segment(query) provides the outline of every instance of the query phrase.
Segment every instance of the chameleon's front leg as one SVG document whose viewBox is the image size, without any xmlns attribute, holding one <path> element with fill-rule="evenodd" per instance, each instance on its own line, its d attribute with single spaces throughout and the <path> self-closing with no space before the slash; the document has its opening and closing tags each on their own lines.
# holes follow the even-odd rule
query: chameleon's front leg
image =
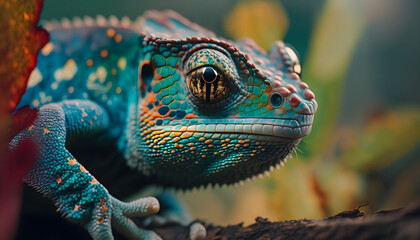
<svg viewBox="0 0 420 240">
<path fill-rule="evenodd" d="M 110 195 L 105 187 L 101 184 L 79 163 L 65 147 L 66 136 L 78 136 L 78 134 L 103 130 L 109 128 L 109 117 L 103 108 L 93 102 L 72 100 L 46 105 L 40 108 L 38 117 L 34 123 L 15 137 L 10 144 L 11 149 L 15 148 L 24 139 L 31 138 L 38 142 L 40 147 L 40 153 L 34 166 L 25 178 L 26 182 L 53 200 L 59 211 L 64 217 L 71 221 L 81 223 L 89 232 L 94 239 L 113 239 L 111 225 L 130 239 L 161 239 L 153 232 L 140 229 L 131 221 L 130 217 L 137 216 L 146 216 L 159 211 L 159 202 L 154 198 L 144 198 L 128 203 L 121 202 Z"/>
</svg>

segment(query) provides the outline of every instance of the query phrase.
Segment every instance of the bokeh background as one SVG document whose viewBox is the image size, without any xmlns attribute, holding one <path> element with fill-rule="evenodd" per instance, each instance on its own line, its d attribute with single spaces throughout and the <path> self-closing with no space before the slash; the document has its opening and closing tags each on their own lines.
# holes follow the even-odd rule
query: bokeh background
<svg viewBox="0 0 420 240">
<path fill-rule="evenodd" d="M 194 217 L 218 224 L 252 223 L 256 216 L 268 217 L 271 221 L 304 218 L 320 218 L 357 207 L 364 202 L 370 204 L 362 210 L 369 212 L 384 208 L 396 208 L 420 199 L 420 73 L 420 28 L 418 24 L 420 20 L 420 0 L 302 0 L 262 1 L 190 0 L 179 1 L 167 0 L 142 1 L 138 0 L 79 0 L 65 1 L 45 0 L 41 19 L 47 20 L 78 16 L 114 15 L 118 17 L 126 16 L 135 19 L 149 9 L 173 9 L 192 21 L 205 27 L 226 38 L 236 40 L 249 35 L 266 50 L 277 40 L 282 39 L 293 46 L 299 54 L 303 66 L 302 79 L 307 82 L 315 93 L 319 106 L 311 135 L 304 140 L 298 150 L 282 169 L 273 171 L 270 176 L 236 187 L 232 186 L 212 189 L 201 189 L 176 193 L 191 211 Z"/>
</svg>

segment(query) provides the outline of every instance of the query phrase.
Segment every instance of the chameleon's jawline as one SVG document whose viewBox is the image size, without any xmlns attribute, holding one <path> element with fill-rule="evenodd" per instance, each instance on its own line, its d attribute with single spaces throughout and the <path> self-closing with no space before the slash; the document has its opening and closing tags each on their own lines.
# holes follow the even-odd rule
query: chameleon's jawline
<svg viewBox="0 0 420 240">
<path fill-rule="evenodd" d="M 227 132 L 226 130 L 230 124 L 211 124 L 214 126 L 209 130 L 207 130 L 207 126 L 200 130 L 200 125 L 194 125 L 184 126 L 179 128 L 171 126 L 160 126 L 155 128 L 155 131 L 167 130 L 185 133 L 186 132 L 193 133 L 232 134 L 247 135 L 251 135 L 258 136 L 262 140 L 266 140 L 282 142 L 286 143 L 309 135 L 312 125 L 310 124 L 293 127 L 281 125 L 267 124 L 233 124 Z"/>
</svg>

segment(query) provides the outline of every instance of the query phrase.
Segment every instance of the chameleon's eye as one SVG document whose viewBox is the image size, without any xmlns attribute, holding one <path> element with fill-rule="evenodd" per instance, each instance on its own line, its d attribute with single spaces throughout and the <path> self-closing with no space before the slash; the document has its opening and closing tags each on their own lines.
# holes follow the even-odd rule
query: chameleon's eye
<svg viewBox="0 0 420 240">
<path fill-rule="evenodd" d="M 301 72 L 301 66 L 299 60 L 299 59 L 296 53 L 291 47 L 287 46 L 285 48 L 286 52 L 289 57 L 290 64 L 289 62 L 288 66 L 292 69 L 289 69 L 289 70 L 298 74 L 302 73 Z"/>
<path fill-rule="evenodd" d="M 198 99 L 204 102 L 209 103 L 213 103 L 218 102 L 226 98 L 229 93 L 229 89 L 225 80 L 224 76 L 220 73 L 214 68 L 210 66 L 204 66 L 190 72 L 187 76 L 187 80 L 186 78 L 188 88 L 193 95 Z"/>
</svg>

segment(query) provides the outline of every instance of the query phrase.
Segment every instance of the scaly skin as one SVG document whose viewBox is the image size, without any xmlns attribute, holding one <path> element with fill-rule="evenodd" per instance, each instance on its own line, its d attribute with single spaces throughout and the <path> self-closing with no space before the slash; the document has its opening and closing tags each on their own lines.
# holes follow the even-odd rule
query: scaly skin
<svg viewBox="0 0 420 240">
<path fill-rule="evenodd" d="M 261 49 L 249 38 L 237 43 L 216 37 L 213 33 L 192 23 L 172 11 L 160 12 L 149 12 L 140 21 L 133 24 L 111 18 L 109 22 L 100 17 L 96 23 L 88 19 L 84 21 L 75 21 L 74 26 L 54 26 L 48 25 L 52 40 L 44 47 L 38 59 L 38 64 L 31 76 L 28 88 L 19 106 L 29 105 L 39 109 L 39 115 L 34 124 L 14 138 L 9 147 L 14 148 L 25 138 L 35 139 L 41 148 L 37 163 L 25 178 L 26 182 L 53 200 L 64 217 L 85 226 L 94 239 L 112 239 L 111 224 L 128 237 L 135 239 L 150 239 L 159 238 L 155 233 L 138 228 L 129 218 L 135 216 L 146 216 L 159 211 L 159 202 L 154 198 L 142 198 L 131 203 L 124 203 L 111 196 L 107 189 L 86 170 L 66 148 L 65 142 L 94 133 L 102 133 L 101 138 L 115 143 L 119 152 L 125 157 L 126 164 L 154 182 L 167 186 L 186 188 L 207 184 L 231 184 L 267 171 L 280 164 L 294 150 L 301 139 L 309 134 L 316 106 L 313 94 L 297 73 L 300 68 L 297 58 L 293 51 L 281 42 L 277 42 L 268 53 Z M 202 225 L 193 224 L 191 238 L 203 237 Z"/>
</svg>

